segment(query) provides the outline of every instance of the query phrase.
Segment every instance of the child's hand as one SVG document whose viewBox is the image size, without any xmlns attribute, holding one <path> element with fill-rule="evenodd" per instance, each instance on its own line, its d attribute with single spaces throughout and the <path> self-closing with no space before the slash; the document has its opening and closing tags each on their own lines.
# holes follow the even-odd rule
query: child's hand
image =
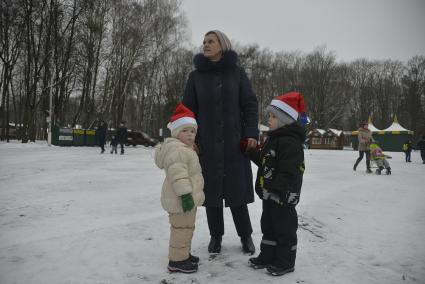
<svg viewBox="0 0 425 284">
<path fill-rule="evenodd" d="M 190 193 L 181 196 L 182 206 L 184 212 L 187 212 L 192 210 L 194 206 L 194 203 L 192 195 Z"/>
<path fill-rule="evenodd" d="M 257 140 L 256 140 L 252 138 L 243 138 L 245 139 L 241 139 L 240 144 L 241 151 L 244 153 L 249 151 L 252 149 L 259 149 L 259 145 L 257 144 Z"/>
</svg>

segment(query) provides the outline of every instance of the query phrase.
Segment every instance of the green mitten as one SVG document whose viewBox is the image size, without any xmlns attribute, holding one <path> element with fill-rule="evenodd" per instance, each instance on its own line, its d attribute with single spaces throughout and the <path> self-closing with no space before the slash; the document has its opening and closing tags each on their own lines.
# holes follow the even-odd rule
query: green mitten
<svg viewBox="0 0 425 284">
<path fill-rule="evenodd" d="M 191 194 L 190 193 L 181 196 L 182 206 L 184 212 L 187 212 L 192 210 L 194 206 L 194 202 Z"/>
</svg>

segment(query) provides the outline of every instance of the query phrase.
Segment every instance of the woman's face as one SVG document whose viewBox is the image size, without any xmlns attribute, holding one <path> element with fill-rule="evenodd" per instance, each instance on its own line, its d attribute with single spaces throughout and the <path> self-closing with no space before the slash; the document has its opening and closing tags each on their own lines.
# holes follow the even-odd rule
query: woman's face
<svg viewBox="0 0 425 284">
<path fill-rule="evenodd" d="M 220 44 L 218 39 L 216 35 L 212 33 L 210 34 L 209 34 L 204 37 L 203 46 L 203 53 L 205 57 L 212 61 L 217 61 L 221 59 L 222 53 Z"/>
</svg>

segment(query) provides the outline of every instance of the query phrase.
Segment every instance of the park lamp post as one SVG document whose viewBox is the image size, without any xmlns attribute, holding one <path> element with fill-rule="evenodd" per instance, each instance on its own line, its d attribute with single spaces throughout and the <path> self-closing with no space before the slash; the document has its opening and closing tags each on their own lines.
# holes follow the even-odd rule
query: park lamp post
<svg viewBox="0 0 425 284">
<path fill-rule="evenodd" d="M 48 126 L 48 146 L 51 146 L 52 140 L 52 122 L 53 112 L 52 107 L 53 109 L 52 102 L 52 96 L 53 80 L 53 76 L 51 76 L 50 81 L 50 83 L 48 87 L 49 89 L 49 115 L 46 119 L 49 125 Z"/>
</svg>

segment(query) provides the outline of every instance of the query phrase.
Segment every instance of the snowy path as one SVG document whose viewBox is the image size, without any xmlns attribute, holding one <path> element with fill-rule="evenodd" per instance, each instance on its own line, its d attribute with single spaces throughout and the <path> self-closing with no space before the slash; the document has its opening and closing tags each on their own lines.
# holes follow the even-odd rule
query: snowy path
<svg viewBox="0 0 425 284">
<path fill-rule="evenodd" d="M 99 155 L 98 148 L 80 147 L 62 148 L 40 144 L 0 143 L 0 283 L 192 283 L 412 283 L 425 283 L 425 178 L 425 166 L 419 162 L 419 153 L 413 152 L 413 163 L 405 164 L 402 153 L 392 153 L 393 176 L 368 175 L 364 171 L 364 161 L 356 172 L 352 172 L 352 165 L 358 153 L 351 151 L 306 151 L 306 171 L 301 200 L 298 210 L 300 221 L 298 255 L 295 272 L 278 278 L 269 277 L 264 271 L 254 271 L 247 266 L 248 256 L 242 254 L 229 209 L 225 211 L 226 234 L 223 239 L 223 249 L 221 254 L 212 259 L 206 251 L 209 237 L 204 208 L 198 211 L 197 226 L 193 242 L 193 253 L 201 257 L 199 272 L 191 275 L 169 274 L 166 270 L 169 227 L 167 214 L 160 208 L 159 197 L 163 174 L 153 163 L 153 148 L 128 148 L 124 156 L 107 154 Z M 258 249 L 261 238 L 260 226 L 261 204 L 258 199 L 249 206 L 254 230 L 253 238 Z"/>
</svg>

